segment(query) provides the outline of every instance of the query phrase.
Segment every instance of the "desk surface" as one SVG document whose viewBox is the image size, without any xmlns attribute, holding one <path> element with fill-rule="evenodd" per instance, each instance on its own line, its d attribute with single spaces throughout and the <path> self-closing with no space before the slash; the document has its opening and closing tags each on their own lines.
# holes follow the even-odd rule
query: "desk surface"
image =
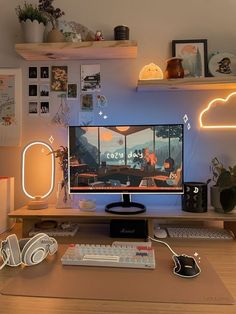
<svg viewBox="0 0 236 314">
<path fill-rule="evenodd" d="M 132 302 L 87 300 L 44 298 L 6 296 L 0 295 L 1 314 L 6 314 L 36 313 L 45 314 L 71 314 L 77 313 L 102 314 L 107 313 L 121 314 L 125 313 L 138 314 L 154 314 L 161 313 L 170 314 L 175 313 L 179 314 L 188 313 L 205 313 L 210 314 L 229 313 L 236 314 L 236 305 L 200 305 L 165 303 Z M 191 248 L 195 247 L 197 252 L 199 249 L 209 260 L 232 295 L 236 300 L 236 241 L 229 241 L 225 240 L 221 241 L 189 240 L 175 240 L 171 239 L 167 241 L 177 250 L 181 247 Z M 80 239 L 87 241 L 89 243 L 96 243 L 107 239 L 107 229 L 101 228 L 95 232 L 91 233 L 91 226 L 89 227 L 90 232 L 86 232 L 86 226 L 79 234 Z M 5 267 L 0 274 L 0 289 L 6 283 L 7 279 L 12 278 L 19 270 L 19 268 L 11 268 Z M 21 225 L 17 224 L 12 231 L 19 235 L 21 231 Z M 61 240 L 62 243 L 68 243 L 72 240 L 69 237 Z M 7 234 L 0 235 L 0 239 L 4 239 Z"/>
</svg>

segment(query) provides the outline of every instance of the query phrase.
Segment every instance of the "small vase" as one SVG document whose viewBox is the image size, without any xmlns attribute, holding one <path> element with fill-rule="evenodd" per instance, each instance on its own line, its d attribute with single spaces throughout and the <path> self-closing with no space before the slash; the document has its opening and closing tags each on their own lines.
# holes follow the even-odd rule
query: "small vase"
<svg viewBox="0 0 236 314">
<path fill-rule="evenodd" d="M 72 206 L 72 198 L 69 192 L 68 184 L 63 181 L 59 182 L 58 184 L 57 199 L 56 208 L 71 208 Z"/>
<path fill-rule="evenodd" d="M 65 42 L 65 38 L 63 34 L 59 29 L 55 28 L 53 29 L 52 30 L 48 32 L 47 37 L 47 42 L 52 43 L 61 42 Z"/>
<path fill-rule="evenodd" d="M 24 41 L 27 43 L 42 43 L 44 39 L 44 34 L 45 26 L 42 22 L 40 23 L 36 20 L 32 21 L 29 19 L 26 20 L 21 22 L 22 31 L 23 29 Z"/>
<path fill-rule="evenodd" d="M 168 79 L 174 79 L 183 78 L 184 76 L 184 70 L 182 64 L 182 59 L 180 58 L 175 57 L 167 60 L 167 65 L 165 73 L 165 78 Z"/>
</svg>

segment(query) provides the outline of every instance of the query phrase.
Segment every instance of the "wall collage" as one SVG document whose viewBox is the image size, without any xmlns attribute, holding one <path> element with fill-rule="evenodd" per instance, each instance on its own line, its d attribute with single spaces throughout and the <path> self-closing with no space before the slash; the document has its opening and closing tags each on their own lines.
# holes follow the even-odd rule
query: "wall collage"
<svg viewBox="0 0 236 314">
<path fill-rule="evenodd" d="M 36 117 L 38 116 L 51 118 L 53 123 L 57 124 L 59 126 L 69 126 L 69 116 L 70 108 L 67 101 L 74 101 L 79 104 L 78 110 L 79 112 L 79 123 L 83 125 L 90 124 L 93 122 L 94 111 L 95 107 L 100 108 L 99 113 L 106 120 L 106 116 L 101 110 L 107 106 L 107 97 L 101 94 L 101 75 L 100 64 L 92 64 L 88 65 L 81 65 L 81 71 L 80 87 L 78 82 L 68 82 L 68 66 L 42 66 L 38 67 L 33 65 L 28 67 L 28 115 Z M 61 103 L 56 114 L 52 116 L 51 104 L 50 97 L 52 92 L 58 92 L 58 95 L 61 99 Z"/>
</svg>

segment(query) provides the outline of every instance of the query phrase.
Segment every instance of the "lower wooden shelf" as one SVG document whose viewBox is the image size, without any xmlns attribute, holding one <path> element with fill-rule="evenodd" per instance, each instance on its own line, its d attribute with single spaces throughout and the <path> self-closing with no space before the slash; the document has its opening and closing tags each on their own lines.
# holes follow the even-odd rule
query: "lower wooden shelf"
<svg viewBox="0 0 236 314">
<path fill-rule="evenodd" d="M 118 215 L 105 212 L 103 208 L 99 208 L 94 212 L 88 212 L 75 208 L 58 209 L 51 205 L 47 209 L 37 210 L 29 210 L 26 206 L 9 213 L 9 218 L 20 218 L 23 222 L 23 236 L 27 236 L 29 231 L 30 231 L 36 222 L 43 220 L 51 219 L 60 220 L 64 219 L 68 220 L 81 222 L 86 220 L 101 221 L 108 221 L 112 219 L 148 219 L 148 227 L 149 235 L 153 235 L 153 220 L 176 222 L 187 221 L 191 222 L 202 221 L 206 222 L 215 221 L 223 221 L 225 226 L 230 227 L 230 228 L 236 236 L 236 212 L 226 213 L 218 213 L 211 209 L 204 213 L 191 213 L 182 211 L 180 207 L 169 207 L 161 206 L 154 209 L 149 209 L 144 213 L 132 215 Z"/>
</svg>

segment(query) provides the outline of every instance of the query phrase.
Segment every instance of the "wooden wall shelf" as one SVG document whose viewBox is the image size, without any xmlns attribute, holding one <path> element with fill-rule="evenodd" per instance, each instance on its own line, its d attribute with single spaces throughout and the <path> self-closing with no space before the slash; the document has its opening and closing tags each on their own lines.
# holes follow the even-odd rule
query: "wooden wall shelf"
<svg viewBox="0 0 236 314">
<path fill-rule="evenodd" d="M 137 54 L 137 41 L 121 40 L 123 41 L 92 41 L 77 43 L 68 42 L 56 43 L 30 43 L 16 44 L 15 49 L 18 54 L 26 60 L 31 61 L 60 60 L 69 60 L 92 59 L 94 60 L 99 59 L 121 59 L 136 58 Z"/>
<path fill-rule="evenodd" d="M 138 82 L 137 91 L 165 91 L 188 90 L 208 90 L 231 89 L 236 89 L 236 76 L 225 77 L 216 77 L 194 78 L 172 79 L 166 80 L 168 79 L 158 80 L 139 80 Z"/>
</svg>

